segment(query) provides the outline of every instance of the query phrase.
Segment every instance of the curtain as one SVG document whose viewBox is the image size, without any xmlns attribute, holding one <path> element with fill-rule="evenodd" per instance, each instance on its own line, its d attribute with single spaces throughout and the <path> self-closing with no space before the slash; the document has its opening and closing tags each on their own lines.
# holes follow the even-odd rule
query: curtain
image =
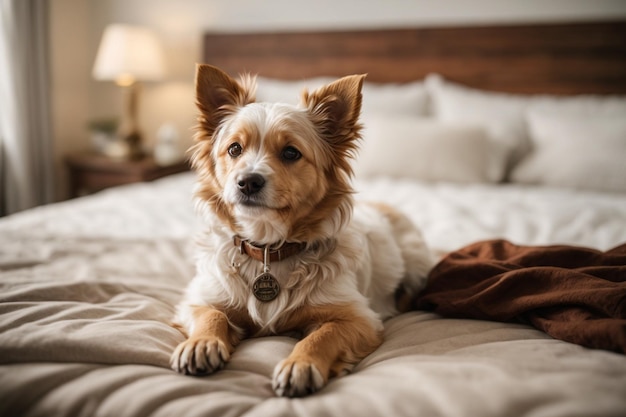
<svg viewBox="0 0 626 417">
<path fill-rule="evenodd" d="M 10 214 L 24 209 L 51 202 L 54 198 L 52 140 L 49 103 L 48 20 L 48 0 L 0 0 L 0 215 Z"/>
</svg>

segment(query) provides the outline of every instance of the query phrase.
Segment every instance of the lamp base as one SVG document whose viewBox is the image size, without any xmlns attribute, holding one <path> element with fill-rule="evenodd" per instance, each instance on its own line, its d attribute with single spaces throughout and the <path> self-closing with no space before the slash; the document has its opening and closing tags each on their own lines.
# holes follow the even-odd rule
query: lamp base
<svg viewBox="0 0 626 417">
<path fill-rule="evenodd" d="M 138 82 L 134 82 L 129 85 L 123 86 L 125 109 L 122 120 L 117 133 L 118 140 L 126 151 L 125 159 L 138 159 L 145 156 L 142 146 L 142 136 L 138 128 L 138 104 L 140 87 Z"/>
<path fill-rule="evenodd" d="M 142 139 L 141 134 L 137 131 L 133 131 L 121 137 L 121 142 L 125 143 L 128 148 L 128 159 L 139 159 L 146 155 L 145 154 L 142 147 Z"/>
<path fill-rule="evenodd" d="M 146 155 L 141 145 L 141 135 L 137 132 L 126 133 L 118 132 L 113 139 L 108 142 L 101 150 L 101 153 L 112 159 L 119 160 L 135 160 L 143 158 Z"/>
</svg>

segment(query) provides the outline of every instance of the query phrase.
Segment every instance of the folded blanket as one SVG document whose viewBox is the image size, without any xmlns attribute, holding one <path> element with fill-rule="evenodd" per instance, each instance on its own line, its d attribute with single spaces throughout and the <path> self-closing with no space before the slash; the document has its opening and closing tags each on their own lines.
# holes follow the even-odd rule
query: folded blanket
<svg viewBox="0 0 626 417">
<path fill-rule="evenodd" d="M 431 271 L 427 286 L 415 301 L 414 308 L 425 310 L 431 310 L 445 317 L 468 318 L 499 321 L 516 321 L 530 324 L 555 338 L 593 348 L 599 348 L 626 353 L 626 243 L 606 252 L 587 248 L 567 246 L 518 246 L 503 240 L 493 240 L 473 244 L 449 254 Z"/>
</svg>

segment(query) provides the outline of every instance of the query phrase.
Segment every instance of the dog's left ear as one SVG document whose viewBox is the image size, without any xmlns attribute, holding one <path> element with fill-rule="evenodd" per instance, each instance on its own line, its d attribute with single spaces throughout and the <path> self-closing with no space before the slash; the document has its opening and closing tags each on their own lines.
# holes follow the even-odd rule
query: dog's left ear
<svg viewBox="0 0 626 417">
<path fill-rule="evenodd" d="M 366 74 L 347 76 L 312 92 L 304 91 L 302 97 L 303 102 L 308 109 L 314 122 L 321 128 L 321 133 L 331 144 L 340 145 L 358 138 L 361 126 L 358 122 L 361 108 L 362 98 L 361 91 Z"/>
<path fill-rule="evenodd" d="M 201 112 L 200 125 L 203 129 L 206 135 L 211 136 L 223 118 L 237 110 L 237 109 L 255 101 L 255 78 L 248 76 L 242 76 L 241 83 L 236 81 L 223 71 L 216 67 L 205 64 L 198 64 L 196 68 L 196 99 L 198 108 Z"/>
</svg>

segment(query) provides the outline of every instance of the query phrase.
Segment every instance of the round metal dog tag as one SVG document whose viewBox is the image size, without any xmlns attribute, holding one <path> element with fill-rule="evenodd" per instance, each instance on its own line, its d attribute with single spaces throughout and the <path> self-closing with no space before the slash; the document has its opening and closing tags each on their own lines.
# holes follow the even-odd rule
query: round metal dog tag
<svg viewBox="0 0 626 417">
<path fill-rule="evenodd" d="M 271 301 L 277 297 L 280 291 L 280 287 L 278 281 L 268 272 L 263 272 L 256 278 L 252 288 L 254 296 L 259 300 L 263 302 L 267 302 Z"/>
</svg>

